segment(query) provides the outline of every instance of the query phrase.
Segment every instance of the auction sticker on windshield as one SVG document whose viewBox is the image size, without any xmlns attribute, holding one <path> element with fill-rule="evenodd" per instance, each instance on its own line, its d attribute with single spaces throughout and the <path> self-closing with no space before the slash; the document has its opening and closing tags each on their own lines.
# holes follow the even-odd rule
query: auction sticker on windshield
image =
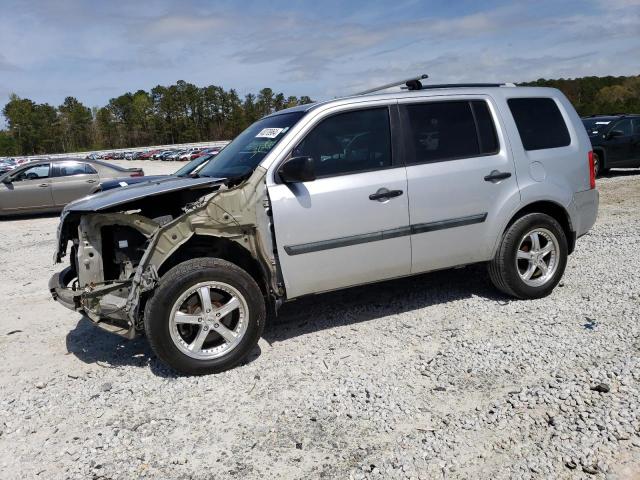
<svg viewBox="0 0 640 480">
<path fill-rule="evenodd" d="M 263 128 L 256 136 L 256 138 L 275 138 L 285 129 L 281 128 Z"/>
</svg>

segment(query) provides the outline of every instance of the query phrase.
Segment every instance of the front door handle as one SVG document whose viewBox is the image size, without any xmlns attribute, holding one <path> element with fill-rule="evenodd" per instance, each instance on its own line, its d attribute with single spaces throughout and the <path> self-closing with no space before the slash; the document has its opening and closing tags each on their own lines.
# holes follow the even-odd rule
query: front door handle
<svg viewBox="0 0 640 480">
<path fill-rule="evenodd" d="M 45 183 L 39 185 L 40 188 L 44 188 L 49 186 L 49 184 Z"/>
<path fill-rule="evenodd" d="M 87 180 L 86 183 L 93 184 L 91 183 L 96 183 L 96 180 L 90 179 L 91 180 Z"/>
<path fill-rule="evenodd" d="M 496 183 L 501 180 L 511 177 L 511 173 L 509 172 L 501 172 L 497 170 L 493 170 L 490 174 L 485 176 L 484 180 L 489 182 Z"/>
<path fill-rule="evenodd" d="M 372 200 L 383 201 L 392 198 L 400 196 L 404 193 L 402 190 L 389 190 L 385 188 L 380 188 L 376 193 L 369 195 L 369 199 Z"/>
</svg>

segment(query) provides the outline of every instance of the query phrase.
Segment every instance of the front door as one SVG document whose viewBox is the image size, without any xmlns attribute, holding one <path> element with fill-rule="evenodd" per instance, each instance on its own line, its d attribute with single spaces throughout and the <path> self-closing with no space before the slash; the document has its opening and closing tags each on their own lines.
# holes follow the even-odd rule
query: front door
<svg viewBox="0 0 640 480">
<path fill-rule="evenodd" d="M 417 273 L 487 260 L 495 240 L 495 223 L 498 207 L 519 198 L 514 165 L 506 147 L 500 144 L 488 100 L 480 99 L 443 101 L 439 100 L 419 101 L 408 99 L 399 104 L 405 140 L 410 213 L 412 253 L 412 272 Z"/>
<path fill-rule="evenodd" d="M 608 133 L 608 138 L 606 141 L 606 167 L 621 167 L 633 165 L 632 145 L 633 129 L 631 119 L 627 118 L 616 122 L 611 128 Z M 612 136 L 610 132 L 617 132 Z"/>
<path fill-rule="evenodd" d="M 327 115 L 310 131 L 292 152 L 292 156 L 309 156 L 313 158 L 317 177 L 314 181 L 290 184 L 279 183 L 269 186 L 279 258 L 288 298 L 406 275 L 410 272 L 411 247 L 408 232 L 409 223 L 406 169 L 396 163 L 392 149 L 389 106 L 375 108 L 355 110 Z"/>
<path fill-rule="evenodd" d="M 0 210 L 5 211 L 8 213 L 22 211 L 26 212 L 31 211 L 38 211 L 47 209 L 53 206 L 50 181 L 50 172 L 51 168 L 49 163 L 22 168 L 13 174 L 9 183 L 0 183 Z"/>
</svg>

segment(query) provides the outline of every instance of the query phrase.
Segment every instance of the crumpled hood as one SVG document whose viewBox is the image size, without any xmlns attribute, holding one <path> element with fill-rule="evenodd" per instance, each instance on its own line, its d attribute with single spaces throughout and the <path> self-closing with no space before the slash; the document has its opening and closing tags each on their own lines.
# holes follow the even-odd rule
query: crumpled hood
<svg viewBox="0 0 640 480">
<path fill-rule="evenodd" d="M 224 179 L 203 177 L 204 178 L 178 177 L 170 177 L 162 179 L 149 181 L 102 192 L 82 198 L 68 204 L 62 213 L 79 212 L 95 212 L 104 210 L 139 199 L 187 189 L 205 188 L 211 186 L 222 183 Z"/>
</svg>

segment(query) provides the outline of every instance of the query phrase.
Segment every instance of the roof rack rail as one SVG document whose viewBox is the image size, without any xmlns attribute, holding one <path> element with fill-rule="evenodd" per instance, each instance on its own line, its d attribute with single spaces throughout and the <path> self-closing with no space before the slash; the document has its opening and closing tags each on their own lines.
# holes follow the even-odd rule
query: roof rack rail
<svg viewBox="0 0 640 480">
<path fill-rule="evenodd" d="M 398 86 L 405 85 L 404 88 L 411 90 L 418 90 L 422 88 L 422 84 L 420 80 L 428 78 L 428 74 L 423 74 L 405 80 L 393 82 L 383 85 L 362 91 L 355 94 L 355 96 L 364 95 L 372 93 L 394 87 Z"/>
<path fill-rule="evenodd" d="M 456 88 L 462 88 L 485 87 L 515 87 L 516 85 L 512 83 L 454 83 L 450 84 L 439 84 L 425 85 L 420 88 L 423 89 L 433 89 Z"/>
<path fill-rule="evenodd" d="M 426 73 L 415 77 L 404 80 L 393 82 L 356 93 L 355 96 L 364 95 L 399 86 L 403 89 L 411 91 L 414 90 L 440 89 L 451 88 L 462 88 L 485 87 L 516 87 L 516 84 L 512 83 L 461 83 L 439 84 L 423 85 L 421 81 L 429 77 Z"/>
</svg>

